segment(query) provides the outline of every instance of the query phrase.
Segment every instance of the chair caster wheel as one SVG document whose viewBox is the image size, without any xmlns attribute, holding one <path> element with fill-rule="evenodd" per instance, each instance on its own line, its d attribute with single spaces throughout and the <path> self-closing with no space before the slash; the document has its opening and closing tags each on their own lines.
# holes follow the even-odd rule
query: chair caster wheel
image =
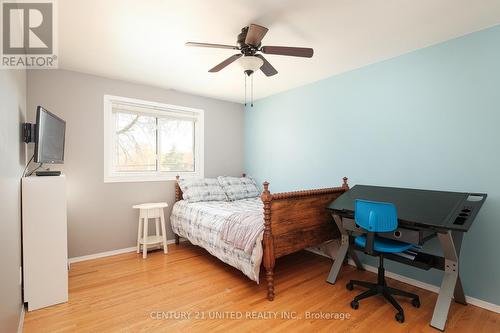
<svg viewBox="0 0 500 333">
<path fill-rule="evenodd" d="M 350 305 L 351 305 L 351 308 L 357 310 L 359 307 L 359 302 L 354 300 L 353 300 Z"/>
<path fill-rule="evenodd" d="M 346 284 L 346 289 L 350 290 L 351 292 L 354 288 L 354 285 L 350 282 Z"/>
<path fill-rule="evenodd" d="M 413 298 L 411 302 L 414 307 L 419 308 L 420 308 L 420 300 L 417 298 L 414 299 Z"/>
<path fill-rule="evenodd" d="M 403 323 L 404 323 L 405 317 L 404 319 L 404 314 L 399 312 L 395 315 L 395 318 L 398 322 Z"/>
</svg>

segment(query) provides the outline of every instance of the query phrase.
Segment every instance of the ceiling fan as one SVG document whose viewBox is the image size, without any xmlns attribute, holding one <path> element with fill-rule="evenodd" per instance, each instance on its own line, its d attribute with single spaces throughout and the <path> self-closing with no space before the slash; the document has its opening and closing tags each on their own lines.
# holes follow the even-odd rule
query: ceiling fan
<svg viewBox="0 0 500 333">
<path fill-rule="evenodd" d="M 246 104 L 246 78 L 251 76 L 251 105 L 253 108 L 253 73 L 260 69 L 268 77 L 279 73 L 267 60 L 261 53 L 268 54 L 311 58 L 313 55 L 313 49 L 300 47 L 274 46 L 262 46 L 261 42 L 268 31 L 268 28 L 255 24 L 251 24 L 248 26 L 243 27 L 237 37 L 237 42 L 238 46 L 221 44 L 204 43 L 194 42 L 187 42 L 186 46 L 217 48 L 236 50 L 241 51 L 228 58 L 209 70 L 209 72 L 218 72 L 239 59 L 239 63 L 243 69 L 245 76 L 245 106 Z"/>
<path fill-rule="evenodd" d="M 313 49 L 300 47 L 274 46 L 261 46 L 261 41 L 268 31 L 268 28 L 255 24 L 251 24 L 242 29 L 237 38 L 237 42 L 238 46 L 218 44 L 191 42 L 187 42 L 186 46 L 217 48 L 237 50 L 241 52 L 233 55 L 209 70 L 209 72 L 218 72 L 230 64 L 239 59 L 246 75 L 249 76 L 259 69 L 267 76 L 272 76 L 279 73 L 266 59 L 263 55 L 258 53 L 311 58 L 313 55 Z"/>
</svg>

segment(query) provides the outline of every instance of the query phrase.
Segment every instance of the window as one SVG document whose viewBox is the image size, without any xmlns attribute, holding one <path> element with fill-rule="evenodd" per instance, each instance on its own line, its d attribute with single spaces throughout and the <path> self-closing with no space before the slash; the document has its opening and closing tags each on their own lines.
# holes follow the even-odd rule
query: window
<svg viewBox="0 0 500 333">
<path fill-rule="evenodd" d="M 111 182 L 150 181 L 171 180 L 177 175 L 184 177 L 203 177 L 203 137 L 204 115 L 202 110 L 176 106 L 120 97 L 104 95 L 104 182 Z"/>
</svg>

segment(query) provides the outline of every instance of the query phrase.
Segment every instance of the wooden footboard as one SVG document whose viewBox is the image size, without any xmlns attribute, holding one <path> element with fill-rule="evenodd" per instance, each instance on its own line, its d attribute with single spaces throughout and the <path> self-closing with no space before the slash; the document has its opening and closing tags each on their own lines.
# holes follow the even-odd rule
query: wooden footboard
<svg viewBox="0 0 500 333">
<path fill-rule="evenodd" d="M 275 260 L 280 257 L 339 237 L 339 232 L 331 216 L 326 207 L 339 196 L 349 189 L 345 176 L 341 187 L 318 189 L 283 193 L 271 194 L 269 190 L 269 182 L 263 182 L 264 190 L 261 196 L 264 206 L 264 229 L 263 244 L 264 252 L 263 257 L 267 286 L 267 297 L 271 302 L 274 298 L 274 274 Z"/>
<path fill-rule="evenodd" d="M 342 186 L 338 187 L 271 194 L 269 190 L 269 182 L 263 182 L 264 189 L 261 197 L 264 207 L 263 262 L 267 285 L 267 297 L 271 302 L 274 298 L 274 269 L 276 259 L 283 256 L 339 237 L 340 235 L 331 215 L 326 209 L 329 204 L 349 189 L 346 176 L 344 177 Z M 177 182 L 175 188 L 175 201 L 182 200 L 182 192 Z M 179 236 L 175 235 L 176 244 L 179 244 Z"/>
</svg>

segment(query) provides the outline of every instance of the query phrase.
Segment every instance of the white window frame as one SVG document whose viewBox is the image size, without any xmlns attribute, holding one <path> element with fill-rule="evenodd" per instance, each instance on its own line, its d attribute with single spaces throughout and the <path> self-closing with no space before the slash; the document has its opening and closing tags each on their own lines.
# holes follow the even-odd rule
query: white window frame
<svg viewBox="0 0 500 333">
<path fill-rule="evenodd" d="M 124 97 L 109 95 L 104 95 L 104 183 L 125 182 L 136 182 L 165 181 L 174 180 L 177 175 L 183 178 L 204 178 L 204 110 L 161 103 Z M 149 109 L 147 115 L 161 115 L 167 112 L 173 112 L 180 115 L 185 114 L 192 118 L 195 118 L 195 144 L 194 151 L 195 168 L 194 172 L 169 172 L 161 171 L 129 172 L 117 172 L 113 170 L 113 155 L 115 151 L 114 145 L 116 141 L 114 135 L 115 124 L 113 114 L 113 103 L 134 105 Z"/>
</svg>

